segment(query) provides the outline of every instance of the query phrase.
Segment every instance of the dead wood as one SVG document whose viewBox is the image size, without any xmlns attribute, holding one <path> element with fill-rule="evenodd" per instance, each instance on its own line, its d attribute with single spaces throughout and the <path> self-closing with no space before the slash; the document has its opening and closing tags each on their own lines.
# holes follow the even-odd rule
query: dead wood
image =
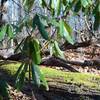
<svg viewBox="0 0 100 100">
<path fill-rule="evenodd" d="M 62 67 L 67 69 L 73 72 L 78 72 L 78 70 L 73 67 L 73 65 L 82 66 L 80 67 L 91 66 L 95 66 L 99 68 L 100 64 L 100 59 L 95 60 L 91 60 L 77 61 L 72 61 L 61 59 L 62 58 L 51 56 L 53 57 L 48 57 L 42 61 L 41 65 L 52 66 Z M 7 60 L 18 61 L 22 61 L 27 58 L 26 56 L 21 53 L 19 53 L 17 54 L 11 55 L 10 57 L 6 58 L 5 58 L 2 56 L 0 56 L 0 59 L 3 60 Z"/>
<path fill-rule="evenodd" d="M 76 43 L 73 45 L 67 42 L 65 42 L 62 46 L 61 44 L 61 48 L 60 46 L 61 50 L 65 50 L 64 51 L 68 49 L 76 49 L 82 47 L 87 47 L 91 45 L 91 41 L 90 40 L 88 41 L 77 43 Z"/>
<path fill-rule="evenodd" d="M 25 54 L 19 53 L 17 54 L 11 55 L 10 57 L 6 58 L 1 55 L 0 56 L 0 60 L 10 60 L 15 61 L 19 61 L 23 60 L 27 58 L 27 56 L 23 55 Z"/>
<path fill-rule="evenodd" d="M 72 66 L 68 65 L 68 63 L 64 60 L 57 57 L 50 57 L 42 61 L 41 65 L 52 66 L 62 67 L 67 69 L 73 72 L 80 72 Z"/>
<path fill-rule="evenodd" d="M 68 68 L 68 70 L 72 71 L 73 68 L 72 65 L 83 66 L 81 67 L 90 66 L 100 66 L 100 60 L 85 60 L 81 62 L 79 61 L 71 61 L 62 59 L 58 57 L 50 57 L 46 59 L 42 62 L 43 65 L 52 66 L 60 66 L 66 68 Z M 69 63 L 70 65 L 71 66 L 68 65 Z M 75 68 L 74 67 L 74 69 L 75 69 Z"/>
</svg>

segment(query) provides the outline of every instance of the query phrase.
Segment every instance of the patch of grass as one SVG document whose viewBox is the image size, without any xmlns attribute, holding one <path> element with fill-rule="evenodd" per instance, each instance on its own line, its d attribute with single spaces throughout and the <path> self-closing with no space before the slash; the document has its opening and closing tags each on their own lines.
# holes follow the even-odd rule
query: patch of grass
<svg viewBox="0 0 100 100">
<path fill-rule="evenodd" d="M 50 68 L 42 67 L 41 66 L 41 70 L 43 74 L 44 74 L 47 79 L 49 78 L 54 79 L 58 79 L 56 80 L 62 81 L 67 84 L 68 83 L 79 85 L 82 85 L 87 87 L 91 89 L 95 89 L 100 90 L 100 76 L 98 75 L 90 74 L 80 73 L 70 72 L 66 72 Z M 0 69 L 6 70 L 9 74 L 14 75 L 19 67 L 20 65 L 20 63 L 18 62 L 15 63 L 5 64 L 1 66 L 0 65 Z"/>
</svg>

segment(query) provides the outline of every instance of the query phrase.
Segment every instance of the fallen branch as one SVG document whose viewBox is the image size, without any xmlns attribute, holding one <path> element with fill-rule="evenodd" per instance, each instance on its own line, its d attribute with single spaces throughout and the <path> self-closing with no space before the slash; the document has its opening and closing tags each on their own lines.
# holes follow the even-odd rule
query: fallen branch
<svg viewBox="0 0 100 100">
<path fill-rule="evenodd" d="M 56 57 L 49 57 L 48 59 L 44 59 L 41 64 L 41 65 L 52 66 L 62 67 L 67 69 L 73 72 L 80 72 L 72 66 L 69 66 L 68 63 L 63 61 L 64 60 Z"/>
<path fill-rule="evenodd" d="M 87 47 L 91 45 L 91 41 L 90 40 L 88 41 L 77 43 L 76 43 L 73 45 L 67 42 L 65 42 L 62 46 L 61 44 L 61 48 L 60 46 L 61 50 L 65 50 L 64 51 L 68 49 L 76 49 L 82 47 Z"/>
<path fill-rule="evenodd" d="M 84 67 L 87 66 L 100 66 L 100 60 L 85 60 L 81 62 L 77 61 L 71 61 L 62 59 L 58 57 L 50 57 L 46 59 L 42 62 L 43 65 L 52 66 L 58 66 L 65 67 L 66 65 L 70 68 L 67 69 L 71 70 L 73 67 L 71 65 L 75 65 Z M 68 65 L 69 63 L 70 65 L 70 66 Z M 67 67 L 66 66 L 66 68 L 67 68 Z"/>
<path fill-rule="evenodd" d="M 0 60 L 9 60 L 16 61 L 20 61 L 26 59 L 27 57 L 21 53 L 19 53 L 17 54 L 11 55 L 10 57 L 6 58 L 1 55 L 0 56 Z"/>
<path fill-rule="evenodd" d="M 43 59 L 41 65 L 52 66 L 62 67 L 74 72 L 78 72 L 77 68 L 76 70 L 74 66 L 73 68 L 73 65 L 82 66 L 80 67 L 91 66 L 97 66 L 99 68 L 98 66 L 100 66 L 100 59 L 96 60 L 85 60 L 81 62 L 79 61 L 71 61 L 62 59 L 58 57 L 52 57 L 54 56 L 50 57 L 46 57 L 46 59 Z M 18 61 L 22 61 L 27 58 L 26 56 L 21 53 L 19 53 L 17 54 L 9 56 L 11 57 L 5 58 L 1 56 L 0 57 L 1 60 L 7 60 Z"/>
</svg>

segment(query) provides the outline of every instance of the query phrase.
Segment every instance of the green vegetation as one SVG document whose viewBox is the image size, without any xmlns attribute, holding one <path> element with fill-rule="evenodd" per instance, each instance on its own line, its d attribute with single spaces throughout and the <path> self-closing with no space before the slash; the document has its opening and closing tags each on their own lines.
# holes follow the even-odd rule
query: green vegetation
<svg viewBox="0 0 100 100">
<path fill-rule="evenodd" d="M 29 77 L 32 73 L 32 78 L 34 82 L 39 88 L 42 83 L 46 88 L 48 91 L 48 85 L 43 74 L 41 74 L 41 72 L 39 68 L 39 63 L 40 65 L 42 57 L 41 53 L 47 46 L 51 56 L 53 55 L 58 57 L 65 58 L 63 52 L 60 48 L 59 46 L 60 40 L 64 42 L 68 42 L 73 45 L 77 41 L 74 41 L 77 37 L 73 35 L 74 31 L 81 34 L 81 30 L 80 32 L 75 29 L 72 28 L 68 21 L 68 17 L 72 16 L 73 18 L 76 14 L 76 16 L 80 16 L 80 11 L 84 17 L 85 23 L 87 23 L 87 28 L 88 32 L 85 33 L 90 33 L 89 38 L 89 40 L 91 40 L 95 30 L 98 30 L 99 26 L 99 17 L 100 9 L 99 1 L 97 0 L 48 0 L 39 0 L 38 5 L 37 7 L 36 4 L 35 4 L 37 0 L 22 0 L 22 2 L 17 2 L 14 0 L 12 1 L 14 2 L 10 4 L 15 4 L 16 6 L 20 6 L 16 9 L 17 11 L 19 7 L 19 14 L 15 16 L 16 18 L 15 20 L 12 16 L 11 21 L 7 21 L 7 23 L 1 23 L 0 25 L 0 39 L 1 43 L 7 36 L 9 41 L 15 39 L 16 43 L 13 45 L 17 44 L 16 46 L 15 53 L 21 52 L 23 55 L 27 56 L 27 59 L 25 59 L 19 68 L 16 75 L 16 88 L 20 90 L 24 83 L 24 79 L 28 68 L 29 70 Z M 29 36 L 25 35 L 19 44 L 19 42 L 16 37 L 20 33 L 27 33 L 28 35 Z M 1 10 L 4 8 L 5 0 L 1 0 Z M 86 22 L 90 20 L 94 19 L 92 27 Z M 0 22 L 4 21 L 3 20 L 4 11 L 0 11 L 2 12 L 0 20 Z M 5 68 L 12 70 L 10 73 L 14 72 L 16 68 L 6 68 L 10 66 L 8 66 Z M 69 82 L 69 81 L 65 79 L 68 77 L 67 72 L 66 75 L 62 76 L 63 78 L 64 76 L 64 80 Z M 37 8 L 41 8 L 44 13 L 38 12 Z M 36 33 L 37 28 L 40 34 L 39 38 L 38 35 L 32 33 Z M 41 39 L 43 39 L 46 45 L 42 45 Z M 80 81 L 80 76 L 79 79 L 79 83 L 80 83 L 84 83 L 82 79 L 81 82 Z M 71 79 L 71 81 L 76 80 L 76 76 L 75 78 Z M 13 16 L 15 14 L 11 11 Z M 48 33 L 48 29 L 50 28 L 49 32 Z M 61 71 L 62 75 L 64 74 Z M 23 14 L 24 16 L 21 15 Z M 30 82 L 30 77 L 29 79 Z"/>
<path fill-rule="evenodd" d="M 100 83 L 99 85 L 100 81 L 100 76 L 92 74 L 86 73 L 80 73 L 66 72 L 63 71 L 50 68 L 48 68 L 41 66 L 41 71 L 46 77 L 49 82 L 49 80 L 53 81 L 57 81 L 67 84 L 74 84 L 79 86 L 83 86 L 87 87 L 91 89 L 95 89 L 100 90 Z M 13 63 L 5 64 L 1 66 L 0 65 L 0 69 L 6 70 L 8 73 L 9 74 L 14 76 L 20 65 L 20 64 L 19 62 L 15 62 Z"/>
<path fill-rule="evenodd" d="M 0 92 L 4 92 L 1 94 L 5 97 L 7 96 L 3 95 L 4 94 L 8 94 L 6 83 L 7 84 L 9 83 L 4 82 L 5 84 L 1 81 L 2 77 L 6 77 L 5 81 L 9 79 L 9 75 L 11 76 L 15 76 L 15 82 L 14 82 L 17 90 L 21 90 L 24 84 L 26 78 L 26 76 L 30 84 L 33 79 L 33 83 L 39 87 L 44 86 L 46 90 L 49 90 L 47 82 L 52 81 L 55 83 L 59 81 L 62 83 L 67 84 L 74 84 L 79 86 L 85 86 L 92 89 L 96 89 L 100 90 L 100 84 L 99 86 L 100 78 L 100 77 L 95 75 L 80 73 L 76 73 L 66 72 L 50 68 L 42 67 L 40 69 L 40 64 L 43 57 L 45 53 L 44 52 L 47 48 L 51 56 L 61 57 L 63 59 L 65 58 L 64 53 L 59 46 L 64 46 L 61 44 L 65 43 L 70 44 L 74 46 L 75 42 L 78 42 L 78 39 L 84 42 L 89 40 L 92 44 L 92 37 L 96 39 L 100 39 L 95 37 L 100 35 L 96 35 L 94 34 L 99 32 L 97 32 L 99 28 L 100 24 L 99 18 L 100 8 L 99 0 L 22 0 L 22 2 L 19 1 L 21 0 L 14 0 L 8 3 L 7 0 L 1 0 L 0 5 L 0 13 L 1 11 L 0 18 L 0 42 L 4 47 L 0 49 L 7 49 L 6 53 L 10 47 L 11 48 L 16 47 L 14 53 L 20 53 L 24 55 L 28 58 L 21 63 L 17 63 L 19 62 L 13 63 L 14 62 L 8 63 L 10 61 L 1 61 L 0 66 L 0 72 L 5 71 L 9 74 L 4 74 L 0 73 L 1 77 L 0 77 L 1 84 L 0 88 Z M 78 27 L 77 28 L 75 24 L 75 30 L 71 24 L 70 26 L 70 21 L 68 21 L 70 17 L 75 17 L 74 22 L 77 17 L 82 19 L 83 21 L 84 19 L 84 24 L 86 24 L 84 29 L 80 30 L 78 29 L 83 26 L 80 23 L 80 27 Z M 6 56 L 1 53 L 0 58 L 1 59 L 2 59 Z M 5 18 L 7 12 L 7 20 L 5 20 Z M 84 39 L 82 37 L 84 36 L 81 34 L 85 34 Z M 45 77 L 46 75 L 47 81 L 46 82 L 44 75 Z M 7 45 L 4 45 L 7 40 Z M 11 17 L 11 19 L 8 15 L 9 13 Z M 25 35 L 24 37 L 20 37 L 21 34 L 21 36 Z M 15 9 L 13 13 L 12 9 Z M 78 22 L 81 22 L 81 20 L 78 20 Z M 79 26 L 77 22 L 74 23 L 78 25 Z M 60 85 L 63 87 L 61 83 Z M 9 9 L 7 8 L 12 7 Z M 11 58 L 13 58 L 12 55 Z M 7 59 L 9 58 L 8 56 Z M 10 11 L 11 8 L 11 12 Z"/>
<path fill-rule="evenodd" d="M 58 70 L 50 68 L 42 68 L 42 72 L 46 75 L 46 77 L 52 78 L 56 78 L 60 80 L 58 81 L 62 80 L 61 81 L 63 80 L 63 82 L 68 83 L 73 83 L 73 84 L 86 86 L 90 88 L 93 88 L 100 89 L 100 85 L 99 84 L 100 80 L 100 76 L 92 74 L 86 73 L 77 73 L 69 72 L 65 72 Z"/>
</svg>

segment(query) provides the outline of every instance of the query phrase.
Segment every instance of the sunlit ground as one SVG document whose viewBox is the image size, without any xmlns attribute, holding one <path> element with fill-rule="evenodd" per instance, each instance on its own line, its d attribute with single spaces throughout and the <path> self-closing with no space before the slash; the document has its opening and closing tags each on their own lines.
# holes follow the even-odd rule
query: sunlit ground
<svg viewBox="0 0 100 100">
<path fill-rule="evenodd" d="M 91 74 L 87 73 L 88 74 L 84 73 L 80 73 L 70 72 L 66 72 L 59 70 L 46 67 L 41 66 L 40 68 L 42 73 L 44 74 L 48 82 L 49 81 L 55 81 L 53 80 L 61 82 L 68 84 L 73 84 L 85 86 L 91 89 L 95 89 L 100 90 L 100 76 L 98 75 Z M 7 73 L 13 76 L 16 72 L 20 65 L 20 63 L 18 62 L 9 62 L 11 63 L 6 64 L 8 63 L 0 64 L 0 69 L 2 69 L 6 71 L 7 71 Z M 28 72 L 26 75 L 27 77 Z"/>
</svg>

